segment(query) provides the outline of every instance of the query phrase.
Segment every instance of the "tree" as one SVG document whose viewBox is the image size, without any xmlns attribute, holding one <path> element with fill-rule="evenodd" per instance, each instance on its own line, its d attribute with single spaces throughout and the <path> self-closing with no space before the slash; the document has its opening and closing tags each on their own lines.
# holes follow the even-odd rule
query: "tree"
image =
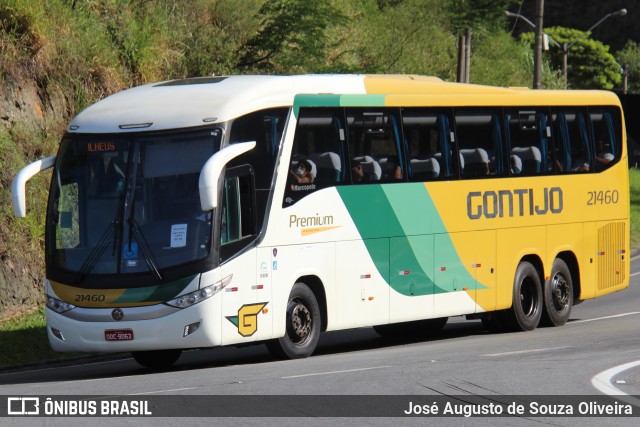
<svg viewBox="0 0 640 427">
<path fill-rule="evenodd" d="M 452 31 L 455 35 L 459 35 L 467 28 L 471 28 L 475 30 L 480 28 L 488 30 L 492 32 L 502 28 L 504 24 L 504 11 L 513 5 L 521 3 L 517 0 L 453 0 L 448 3 L 447 8 L 447 14 L 449 18 Z"/>
<path fill-rule="evenodd" d="M 584 30 L 588 29 L 601 18 L 622 8 L 626 8 L 628 12 L 626 16 L 612 17 L 603 22 L 594 29 L 592 37 L 610 46 L 614 52 L 624 47 L 627 39 L 640 40 L 640 21 L 636 18 L 640 13 L 640 1 L 626 0 L 546 0 L 544 6 L 544 23 L 546 27 L 562 26 L 566 28 L 573 28 Z M 535 1 L 529 0 L 527 1 L 518 1 L 516 5 L 508 10 L 519 13 L 532 19 L 535 14 Z M 519 34 L 519 30 L 525 27 L 518 26 L 515 33 Z"/>
<path fill-rule="evenodd" d="M 623 65 L 627 64 L 628 80 L 628 93 L 640 93 L 640 44 L 633 41 L 629 40 L 623 49 L 615 54 L 618 62 Z"/>
<path fill-rule="evenodd" d="M 609 51 L 609 47 L 598 41 L 590 38 L 590 33 L 585 34 L 579 30 L 561 27 L 549 27 L 544 30 L 551 38 L 561 45 L 566 44 L 570 46 L 567 58 L 567 75 L 568 87 L 574 89 L 600 89 L 613 90 L 621 81 L 620 67 L 616 63 L 615 59 Z M 563 56 L 563 49 L 552 44 L 547 54 L 553 69 L 562 70 Z M 521 37 L 533 46 L 533 33 L 524 33 Z"/>
<path fill-rule="evenodd" d="M 243 44 L 238 51 L 238 68 L 249 71 L 270 72 L 279 72 L 283 73 L 317 71 L 323 62 L 328 44 L 326 33 L 327 27 L 344 22 L 344 16 L 326 0 L 309 1 L 305 0 L 273 0 L 265 2 L 258 12 L 258 16 L 265 16 L 260 23 L 258 31 Z"/>
<path fill-rule="evenodd" d="M 344 44 L 350 47 L 353 59 L 359 72 L 372 73 L 399 73 L 432 75 L 445 79 L 455 79 L 455 38 L 447 32 L 440 0 L 406 0 L 402 2 L 388 3 L 384 8 L 380 8 L 380 2 L 371 0 L 359 2 L 357 12 L 351 12 L 352 20 L 350 39 Z"/>
</svg>

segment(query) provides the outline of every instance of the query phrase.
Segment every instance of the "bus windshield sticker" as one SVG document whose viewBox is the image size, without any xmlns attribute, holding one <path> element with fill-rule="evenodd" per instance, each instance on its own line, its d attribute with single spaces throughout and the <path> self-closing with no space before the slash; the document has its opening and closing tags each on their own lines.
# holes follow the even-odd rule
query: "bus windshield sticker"
<svg viewBox="0 0 640 427">
<path fill-rule="evenodd" d="M 173 224 L 171 227 L 171 235 L 170 248 L 176 248 L 185 247 L 186 245 L 187 228 L 187 224 Z"/>
</svg>

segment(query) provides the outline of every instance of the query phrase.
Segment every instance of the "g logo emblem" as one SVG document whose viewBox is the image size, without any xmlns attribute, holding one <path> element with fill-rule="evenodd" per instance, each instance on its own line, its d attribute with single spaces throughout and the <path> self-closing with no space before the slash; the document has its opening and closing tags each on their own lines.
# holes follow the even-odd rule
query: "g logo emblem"
<svg viewBox="0 0 640 427">
<path fill-rule="evenodd" d="M 252 336 L 256 332 L 258 327 L 257 316 L 268 303 L 259 303 L 255 304 L 243 305 L 238 311 L 238 316 L 226 316 L 227 319 L 238 328 L 238 332 L 241 336 L 246 337 Z"/>
</svg>

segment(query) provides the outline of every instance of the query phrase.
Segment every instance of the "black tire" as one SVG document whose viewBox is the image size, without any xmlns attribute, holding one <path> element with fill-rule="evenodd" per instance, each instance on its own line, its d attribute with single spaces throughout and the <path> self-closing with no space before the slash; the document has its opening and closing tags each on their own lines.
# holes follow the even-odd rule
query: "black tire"
<svg viewBox="0 0 640 427">
<path fill-rule="evenodd" d="M 423 338 L 431 336 L 440 331 L 446 324 L 448 320 L 448 317 L 441 317 L 443 318 L 438 318 L 414 321 L 373 326 L 374 331 L 383 337 L 391 339 Z"/>
<path fill-rule="evenodd" d="M 562 326 L 568 321 L 572 310 L 574 294 L 571 273 L 566 263 L 558 257 L 554 262 L 552 267 L 551 278 L 545 286 L 544 293 L 544 309 L 542 315 L 542 324 L 546 326 Z"/>
<path fill-rule="evenodd" d="M 152 369 L 168 369 L 177 361 L 183 351 L 179 349 L 172 349 L 170 350 L 164 350 L 144 351 L 132 352 L 132 357 L 142 366 Z"/>
<path fill-rule="evenodd" d="M 512 307 L 504 312 L 502 322 L 506 329 L 512 331 L 530 331 L 535 329 L 540 322 L 543 309 L 543 296 L 540 275 L 534 266 L 526 261 L 522 261 L 518 266 L 515 276 L 514 282 Z"/>
<path fill-rule="evenodd" d="M 321 320 L 320 309 L 314 294 L 304 283 L 296 283 L 291 290 L 286 312 L 286 333 L 284 337 L 277 339 L 268 341 L 266 344 L 268 349 L 274 356 L 284 359 L 293 359 L 309 357 L 314 351 L 318 343 L 321 329 Z"/>
</svg>

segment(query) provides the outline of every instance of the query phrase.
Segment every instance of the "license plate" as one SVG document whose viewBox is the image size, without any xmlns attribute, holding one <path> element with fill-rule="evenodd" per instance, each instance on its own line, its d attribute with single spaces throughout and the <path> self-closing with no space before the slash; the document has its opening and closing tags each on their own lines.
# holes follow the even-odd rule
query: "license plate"
<svg viewBox="0 0 640 427">
<path fill-rule="evenodd" d="M 125 329 L 121 330 L 105 330 L 105 341 L 129 341 L 134 339 L 133 332 L 131 329 Z"/>
</svg>

